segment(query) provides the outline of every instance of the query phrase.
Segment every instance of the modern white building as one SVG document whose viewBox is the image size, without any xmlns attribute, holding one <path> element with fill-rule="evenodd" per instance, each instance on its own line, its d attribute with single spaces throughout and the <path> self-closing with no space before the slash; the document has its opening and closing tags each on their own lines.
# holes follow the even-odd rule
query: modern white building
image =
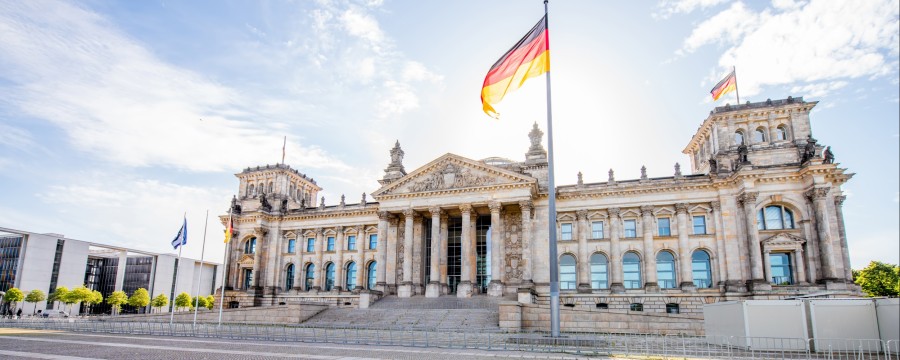
<svg viewBox="0 0 900 360">
<path fill-rule="evenodd" d="M 100 291 L 105 298 L 114 291 L 123 290 L 129 296 L 139 288 L 146 288 L 152 297 L 163 293 L 170 299 L 170 306 L 175 295 L 184 292 L 196 296 L 199 273 L 199 295 L 204 296 L 212 294 L 220 274 L 220 264 L 185 258 L 180 259 L 174 254 L 162 254 L 68 238 L 59 234 L 42 234 L 0 227 L 0 291 L 4 292 L 13 287 L 17 288 L 26 293 L 38 289 L 50 295 L 59 285 L 71 288 L 84 285 L 90 289 Z M 91 307 L 90 312 L 98 314 L 108 312 L 110 307 L 104 303 Z M 36 304 L 36 310 L 52 309 L 54 305 L 51 301 Z M 23 308 L 25 312 L 32 311 L 33 304 L 19 303 L 17 307 Z M 83 307 L 70 309 L 73 314 L 88 310 Z M 123 311 L 136 312 L 141 310 L 127 308 Z M 3 311 L 8 304 L 3 304 Z"/>
</svg>

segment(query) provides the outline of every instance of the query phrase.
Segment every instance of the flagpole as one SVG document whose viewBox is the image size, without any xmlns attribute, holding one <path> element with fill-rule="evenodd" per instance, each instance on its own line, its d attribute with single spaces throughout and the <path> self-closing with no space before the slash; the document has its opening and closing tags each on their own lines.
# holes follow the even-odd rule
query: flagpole
<svg viewBox="0 0 900 360">
<path fill-rule="evenodd" d="M 550 283 L 551 337 L 560 337 L 559 293 L 557 247 L 556 220 L 556 194 L 554 176 L 552 117 L 551 94 L 551 73 L 548 68 L 546 75 L 547 113 L 548 145 L 549 197 L 548 224 L 549 246 Z M 548 9 L 548 0 L 544 0 L 545 9 L 544 28 L 549 32 Z M 549 52 L 549 39 L 548 37 L 547 46 Z"/>
<path fill-rule="evenodd" d="M 740 105 L 740 100 L 737 82 L 736 68 L 737 67 L 733 66 L 733 72 L 735 80 L 735 91 L 737 99 L 737 104 Z"/>
<path fill-rule="evenodd" d="M 172 325 L 174 320 L 175 302 L 175 291 L 177 291 L 178 275 L 178 269 L 180 265 L 180 260 L 184 243 L 181 239 L 178 249 L 179 249 L 178 256 L 175 263 L 175 270 L 174 268 L 175 277 L 173 287 L 171 294 L 170 326 Z M 184 214 L 184 220 L 182 230 L 182 239 L 186 237 L 187 228 L 186 227 L 186 211 Z"/>
<path fill-rule="evenodd" d="M 224 302 L 225 285 L 227 273 L 228 257 L 228 248 L 230 244 L 226 242 L 224 253 L 224 261 L 222 273 L 222 277 L 219 313 L 217 326 L 221 325 Z M 230 230 L 229 227 L 233 226 L 232 222 L 233 210 L 233 206 L 229 211 L 229 216 L 228 223 L 226 226 L 226 232 Z M 231 240 L 229 237 L 229 243 Z"/>
<path fill-rule="evenodd" d="M 286 136 L 284 136 L 283 147 L 283 151 L 281 164 L 284 165 L 285 161 L 286 149 Z"/>
<path fill-rule="evenodd" d="M 207 209 L 206 213 L 206 217 L 204 227 L 203 243 L 201 251 L 200 269 L 197 276 L 197 288 L 196 297 L 193 299 L 195 307 L 193 322 L 193 326 L 197 325 L 196 324 L 197 316 L 199 305 L 198 299 L 200 295 L 200 282 L 202 278 L 202 273 L 204 266 L 205 245 L 208 223 L 208 218 L 209 210 Z"/>
</svg>

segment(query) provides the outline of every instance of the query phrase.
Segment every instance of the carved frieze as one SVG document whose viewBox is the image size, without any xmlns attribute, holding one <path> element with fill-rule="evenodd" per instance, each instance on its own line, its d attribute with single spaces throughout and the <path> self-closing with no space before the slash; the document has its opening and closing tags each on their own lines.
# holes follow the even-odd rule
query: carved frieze
<svg viewBox="0 0 900 360">
<path fill-rule="evenodd" d="M 409 191 L 414 192 L 432 191 L 455 188 L 475 187 L 496 184 L 497 178 L 451 163 L 447 163 L 441 170 L 428 174 L 421 179 L 412 183 L 408 187 Z"/>
<path fill-rule="evenodd" d="M 519 212 L 507 211 L 502 214 L 502 218 L 505 253 L 504 265 L 506 277 L 505 281 L 510 282 L 518 282 L 522 280 L 526 264 L 522 256 L 523 252 L 526 248 L 526 244 L 522 242 L 523 237 L 522 230 L 522 216 Z"/>
<path fill-rule="evenodd" d="M 403 269 L 404 261 L 405 241 L 402 239 L 405 239 L 405 226 L 397 226 L 397 239 L 400 239 L 396 242 L 397 244 L 397 253 L 396 260 L 397 258 L 396 275 L 399 282 L 404 278 L 404 271 Z"/>
</svg>

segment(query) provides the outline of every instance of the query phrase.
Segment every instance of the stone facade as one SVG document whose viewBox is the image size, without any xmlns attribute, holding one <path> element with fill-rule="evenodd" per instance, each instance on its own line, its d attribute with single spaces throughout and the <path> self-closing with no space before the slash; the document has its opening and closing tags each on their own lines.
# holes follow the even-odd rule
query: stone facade
<svg viewBox="0 0 900 360">
<path fill-rule="evenodd" d="M 841 185 L 852 178 L 812 136 L 808 112 L 818 103 L 791 98 L 713 109 L 685 148 L 693 174 L 683 175 L 678 163 L 671 177 L 617 180 L 611 169 L 608 181 L 558 186 L 555 220 L 563 304 L 589 308 L 602 304 L 612 310 L 629 310 L 637 303 L 647 312 L 697 313 L 702 304 L 728 299 L 767 299 L 826 292 L 848 296 L 859 293 L 851 281 L 846 233 L 843 227 Z M 404 154 L 398 142 L 390 152 L 391 160 L 370 203 L 364 194 L 358 203 L 348 203 L 343 195 L 337 205 L 311 204 L 320 188 L 312 179 L 284 165 L 249 168 L 236 175 L 240 180 L 240 195 L 231 203 L 236 233 L 228 248 L 227 291 L 244 304 L 251 297 L 254 305 L 274 305 L 301 294 L 325 297 L 366 292 L 378 295 L 419 296 L 517 296 L 521 303 L 545 304 L 549 296 L 549 267 L 548 161 L 541 141 L 543 134 L 535 124 L 529 135 L 531 144 L 522 163 L 493 157 L 478 161 L 448 153 L 407 174 L 402 162 Z"/>
</svg>

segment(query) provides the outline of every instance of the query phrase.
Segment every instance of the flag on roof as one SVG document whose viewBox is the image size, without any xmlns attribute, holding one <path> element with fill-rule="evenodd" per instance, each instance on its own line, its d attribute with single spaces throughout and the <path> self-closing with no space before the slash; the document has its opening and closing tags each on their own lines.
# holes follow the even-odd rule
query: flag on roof
<svg viewBox="0 0 900 360">
<path fill-rule="evenodd" d="M 550 67 L 549 42 L 549 36 L 544 15 L 533 28 L 510 49 L 493 64 L 485 78 L 481 94 L 484 112 L 495 119 L 499 116 L 493 106 L 499 103 L 507 93 L 518 89 L 527 79 L 539 76 L 549 71 Z"/>
</svg>

